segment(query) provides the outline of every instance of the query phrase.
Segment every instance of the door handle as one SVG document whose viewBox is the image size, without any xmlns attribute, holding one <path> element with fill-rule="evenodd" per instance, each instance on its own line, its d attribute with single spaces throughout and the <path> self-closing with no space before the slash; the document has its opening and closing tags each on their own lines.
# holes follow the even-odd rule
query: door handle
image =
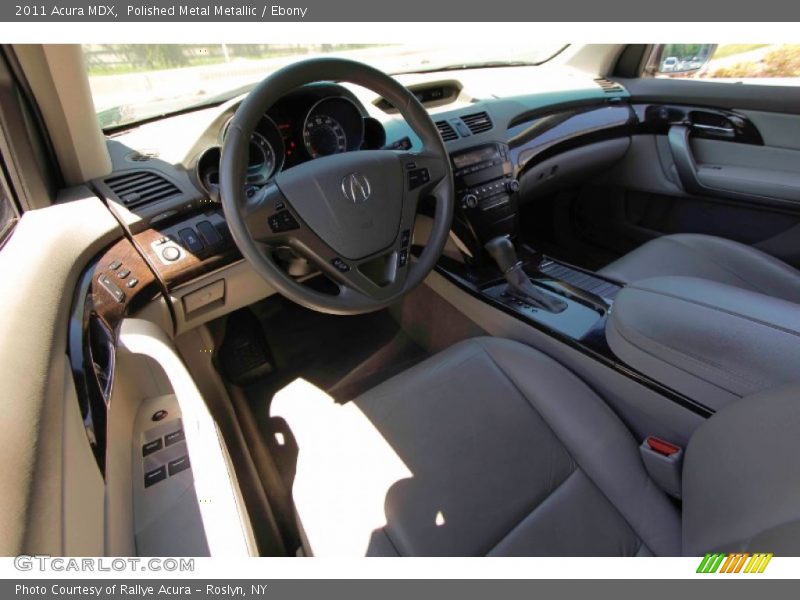
<svg viewBox="0 0 800 600">
<path fill-rule="evenodd" d="M 706 191 L 705 188 L 698 178 L 697 171 L 697 166 L 692 153 L 689 139 L 691 131 L 690 126 L 682 124 L 671 126 L 668 132 L 668 141 L 671 154 L 675 164 L 679 179 L 684 189 L 688 193 L 701 195 Z"/>
<path fill-rule="evenodd" d="M 703 124 L 699 123 L 693 123 L 692 126 L 695 129 L 712 134 L 719 135 L 727 137 L 734 137 L 736 133 L 734 127 L 727 127 Z"/>
</svg>

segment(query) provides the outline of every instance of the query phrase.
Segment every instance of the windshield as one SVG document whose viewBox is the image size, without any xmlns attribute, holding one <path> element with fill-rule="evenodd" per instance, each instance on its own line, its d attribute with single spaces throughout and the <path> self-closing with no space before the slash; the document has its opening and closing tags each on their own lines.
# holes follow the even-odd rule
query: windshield
<svg viewBox="0 0 800 600">
<path fill-rule="evenodd" d="M 127 125 L 143 120 L 200 106 L 221 102 L 242 93 L 270 73 L 292 62 L 321 55 L 345 57 L 367 63 L 390 74 L 512 65 L 537 65 L 549 60 L 564 48 L 564 44 L 522 44 L 465 46 L 409 45 L 340 45 L 327 44 L 305 45 L 176 45 L 84 45 L 83 51 L 98 120 L 104 129 Z"/>
</svg>

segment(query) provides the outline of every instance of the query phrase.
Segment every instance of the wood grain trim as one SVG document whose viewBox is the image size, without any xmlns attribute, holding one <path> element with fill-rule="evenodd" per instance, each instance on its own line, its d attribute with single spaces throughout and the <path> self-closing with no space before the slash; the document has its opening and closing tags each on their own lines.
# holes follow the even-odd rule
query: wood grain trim
<svg viewBox="0 0 800 600">
<path fill-rule="evenodd" d="M 124 315 L 139 309 L 158 295 L 161 290 L 155 275 L 134 245 L 128 238 L 122 238 L 106 250 L 95 262 L 86 305 L 100 317 L 111 330 L 115 332 Z M 105 275 L 123 292 L 124 297 L 120 302 L 101 281 Z M 127 287 L 134 278 L 138 282 L 132 287 Z M 112 268 L 116 263 L 120 263 L 116 270 Z M 126 271 L 130 273 L 122 278 Z"/>
<path fill-rule="evenodd" d="M 241 256 L 234 245 L 209 255 L 199 256 L 184 248 L 185 256 L 173 263 L 165 264 L 151 245 L 167 235 L 165 232 L 154 229 L 149 229 L 135 235 L 134 240 L 138 248 L 155 270 L 167 289 L 171 289 L 204 274 L 239 260 Z"/>
</svg>

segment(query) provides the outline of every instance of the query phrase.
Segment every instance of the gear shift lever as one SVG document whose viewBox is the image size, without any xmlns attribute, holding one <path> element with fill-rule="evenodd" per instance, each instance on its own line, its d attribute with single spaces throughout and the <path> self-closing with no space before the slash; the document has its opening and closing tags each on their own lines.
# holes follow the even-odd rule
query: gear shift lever
<svg viewBox="0 0 800 600">
<path fill-rule="evenodd" d="M 512 242 L 508 236 L 500 236 L 492 239 L 485 244 L 485 248 L 496 263 L 508 283 L 509 293 L 542 309 L 555 313 L 561 312 L 567 308 L 567 303 L 544 292 L 536 287 L 524 271 L 522 265 L 518 258 Z"/>
</svg>

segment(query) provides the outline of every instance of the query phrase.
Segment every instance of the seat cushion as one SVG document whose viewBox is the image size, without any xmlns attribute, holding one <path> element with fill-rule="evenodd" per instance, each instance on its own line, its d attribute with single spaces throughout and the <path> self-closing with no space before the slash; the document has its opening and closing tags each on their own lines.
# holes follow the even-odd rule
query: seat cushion
<svg viewBox="0 0 800 600">
<path fill-rule="evenodd" d="M 625 283 L 629 283 L 653 277 L 668 276 L 687 276 L 715 281 L 795 302 L 800 303 L 800 271 L 765 253 L 750 246 L 718 237 L 694 234 L 678 234 L 660 237 L 650 241 L 602 269 L 600 275 Z"/>
<path fill-rule="evenodd" d="M 679 512 L 646 475 L 633 437 L 605 404 L 577 377 L 542 353 L 510 340 L 477 338 L 456 345 L 384 383 L 348 404 L 340 405 L 306 382 L 296 381 L 275 396 L 270 414 L 284 421 L 294 439 L 286 444 L 298 447 L 293 492 L 296 509 L 310 552 L 316 555 L 593 555 L 680 554 Z"/>
</svg>

